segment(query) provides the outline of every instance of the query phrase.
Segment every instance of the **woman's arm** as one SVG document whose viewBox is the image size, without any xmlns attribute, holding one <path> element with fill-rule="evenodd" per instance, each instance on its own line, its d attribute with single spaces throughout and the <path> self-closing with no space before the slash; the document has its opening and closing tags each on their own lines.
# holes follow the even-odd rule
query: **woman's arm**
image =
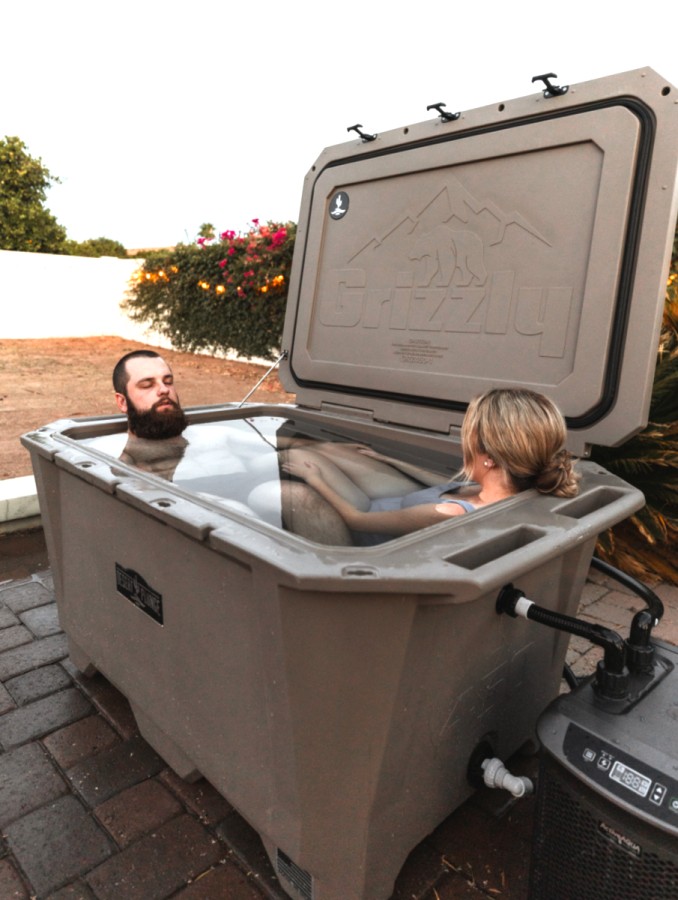
<svg viewBox="0 0 678 900">
<path fill-rule="evenodd" d="M 318 466 L 310 462 L 297 463 L 288 461 L 281 467 L 287 472 L 303 479 L 321 495 L 342 517 L 350 529 L 361 532 L 382 533 L 396 536 L 406 534 L 445 520 L 451 516 L 464 514 L 463 508 L 454 504 L 425 504 L 400 510 L 378 511 L 371 512 L 358 510 L 342 497 L 325 482 Z"/>
</svg>

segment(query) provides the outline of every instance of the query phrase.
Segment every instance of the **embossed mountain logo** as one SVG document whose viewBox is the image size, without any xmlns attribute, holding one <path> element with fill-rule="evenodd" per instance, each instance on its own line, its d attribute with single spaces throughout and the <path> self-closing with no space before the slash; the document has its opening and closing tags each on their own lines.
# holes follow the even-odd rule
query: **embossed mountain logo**
<svg viewBox="0 0 678 900">
<path fill-rule="evenodd" d="M 364 265 L 367 257 L 394 240 L 401 241 L 405 239 L 410 248 L 408 256 L 410 260 L 419 262 L 413 284 L 421 287 L 458 285 L 485 284 L 488 275 L 484 259 L 484 242 L 489 246 L 501 244 L 509 228 L 515 227 L 547 246 L 551 246 L 547 238 L 518 211 L 503 211 L 494 201 L 477 199 L 454 178 L 450 178 L 444 187 L 414 215 L 408 213 L 379 236 L 375 236 L 346 260 L 349 265 Z"/>
</svg>

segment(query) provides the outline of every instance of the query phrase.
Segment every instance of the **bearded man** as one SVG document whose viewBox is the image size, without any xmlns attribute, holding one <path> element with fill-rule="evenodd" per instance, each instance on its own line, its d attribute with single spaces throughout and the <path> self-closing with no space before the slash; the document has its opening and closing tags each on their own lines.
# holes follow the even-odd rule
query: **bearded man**
<svg viewBox="0 0 678 900">
<path fill-rule="evenodd" d="M 179 402 L 171 369 L 164 359 L 154 351 L 140 350 L 128 353 L 119 360 L 113 371 L 113 382 L 116 403 L 121 412 L 128 416 L 128 441 L 120 457 L 122 461 L 171 480 L 177 466 L 184 454 L 187 442 L 181 435 L 187 425 L 187 420 Z"/>
</svg>

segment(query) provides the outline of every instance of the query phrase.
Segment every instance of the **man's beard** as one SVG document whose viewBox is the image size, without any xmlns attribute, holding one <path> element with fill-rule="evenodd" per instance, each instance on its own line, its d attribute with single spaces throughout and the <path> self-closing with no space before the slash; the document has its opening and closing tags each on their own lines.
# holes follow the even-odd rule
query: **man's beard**
<svg viewBox="0 0 678 900">
<path fill-rule="evenodd" d="M 180 405 L 174 401 L 168 398 L 156 402 L 149 410 L 142 412 L 137 409 L 131 400 L 127 397 L 127 413 L 129 429 L 136 437 L 152 440 L 160 440 L 179 436 L 187 426 L 188 422 Z M 172 408 L 158 409 L 160 405 L 170 403 Z"/>
</svg>

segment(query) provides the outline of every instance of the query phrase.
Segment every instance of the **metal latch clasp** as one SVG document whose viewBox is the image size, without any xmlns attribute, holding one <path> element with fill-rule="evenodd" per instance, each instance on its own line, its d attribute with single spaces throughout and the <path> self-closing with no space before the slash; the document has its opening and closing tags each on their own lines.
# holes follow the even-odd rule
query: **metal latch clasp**
<svg viewBox="0 0 678 900">
<path fill-rule="evenodd" d="M 535 76 L 530 80 L 534 83 L 537 81 L 543 81 L 545 88 L 542 95 L 546 98 L 563 95 L 569 90 L 569 85 L 559 86 L 551 84 L 550 79 L 558 76 L 554 73 L 546 73 L 546 74 Z"/>
</svg>

